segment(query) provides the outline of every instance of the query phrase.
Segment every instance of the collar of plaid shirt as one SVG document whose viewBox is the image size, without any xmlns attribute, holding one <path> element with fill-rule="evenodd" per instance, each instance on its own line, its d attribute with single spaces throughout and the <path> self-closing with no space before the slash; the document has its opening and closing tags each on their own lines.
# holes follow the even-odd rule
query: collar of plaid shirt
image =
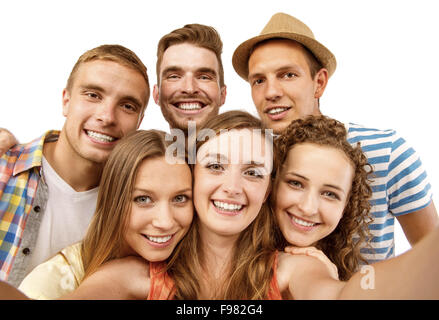
<svg viewBox="0 0 439 320">
<path fill-rule="evenodd" d="M 0 224 L 0 280 L 7 280 L 9 274 L 21 243 L 27 219 L 31 210 L 39 180 L 41 167 L 43 146 L 45 142 L 54 141 L 59 137 L 59 131 L 52 130 L 47 132 L 42 136 L 27 144 L 19 145 L 15 146 L 2 156 L 0 160 L 0 215 L 1 219 Z"/>
</svg>

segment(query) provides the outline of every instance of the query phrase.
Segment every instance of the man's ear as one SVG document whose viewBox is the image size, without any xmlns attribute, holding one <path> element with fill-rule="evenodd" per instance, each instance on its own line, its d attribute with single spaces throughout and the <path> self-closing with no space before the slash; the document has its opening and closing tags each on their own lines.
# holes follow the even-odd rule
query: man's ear
<svg viewBox="0 0 439 320">
<path fill-rule="evenodd" d="M 70 92 L 65 88 L 64 90 L 63 88 L 62 97 L 63 115 L 64 117 L 68 117 L 67 116 L 69 110 L 70 96 Z"/>
<path fill-rule="evenodd" d="M 322 96 L 327 85 L 329 77 L 327 69 L 323 68 L 317 72 L 317 73 L 314 78 L 315 86 L 315 90 L 314 97 L 318 99 Z"/>
<path fill-rule="evenodd" d="M 157 84 L 156 83 L 153 87 L 153 98 L 156 104 L 159 105 L 159 89 Z"/>
<path fill-rule="evenodd" d="M 227 92 L 227 88 L 225 84 L 222 88 L 221 86 L 220 93 L 220 106 L 224 105 L 226 98 Z"/>
</svg>

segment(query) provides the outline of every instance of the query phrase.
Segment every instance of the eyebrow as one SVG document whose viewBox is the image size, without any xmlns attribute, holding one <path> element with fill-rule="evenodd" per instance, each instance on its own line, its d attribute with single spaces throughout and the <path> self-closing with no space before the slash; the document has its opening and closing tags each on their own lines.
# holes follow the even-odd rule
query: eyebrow
<svg viewBox="0 0 439 320">
<path fill-rule="evenodd" d="M 283 72 L 288 70 L 293 69 L 300 71 L 303 69 L 299 66 L 295 64 L 290 64 L 288 65 L 282 66 L 276 69 L 274 72 L 275 73 Z M 249 74 L 248 78 L 250 79 L 258 77 L 263 77 L 264 75 L 264 73 L 256 72 L 258 73 Z"/>
<path fill-rule="evenodd" d="M 82 91 L 87 90 L 93 90 L 98 91 L 104 93 L 106 93 L 106 90 L 100 86 L 99 85 L 91 84 L 84 84 L 86 85 L 81 85 L 80 88 Z M 133 96 L 129 95 L 124 95 L 118 100 L 126 100 L 134 104 L 138 107 L 140 108 L 143 104 L 140 100 Z"/>
<path fill-rule="evenodd" d="M 178 66 L 169 66 L 164 69 L 161 74 L 162 76 L 168 73 L 173 72 L 180 72 L 184 71 L 183 68 L 182 68 Z M 195 72 L 200 73 L 208 73 L 212 75 L 217 76 L 217 72 L 214 69 L 206 67 L 200 67 L 195 70 Z"/>
<path fill-rule="evenodd" d="M 133 190 L 133 192 L 138 191 L 144 193 L 155 194 L 155 192 L 151 190 L 140 188 L 135 187 Z M 179 190 L 175 192 L 176 194 L 188 192 L 192 192 L 192 188 L 191 187 L 187 187 L 189 188 L 186 188 Z"/>
<path fill-rule="evenodd" d="M 309 179 L 304 176 L 301 175 L 294 172 L 287 172 L 286 175 L 291 175 L 299 177 L 305 180 L 305 181 L 309 181 Z M 341 191 L 339 192 L 345 193 L 345 191 L 340 187 L 335 185 L 329 184 L 324 184 L 325 187 L 329 187 Z"/>
<path fill-rule="evenodd" d="M 182 71 L 182 68 L 177 66 L 170 66 L 166 68 L 162 71 L 162 73 L 160 74 L 164 75 L 170 72 L 175 72 Z"/>
<path fill-rule="evenodd" d="M 250 161 L 248 161 L 244 162 L 244 166 L 245 165 L 260 167 L 265 167 L 265 163 L 259 162 L 252 160 Z"/>
<path fill-rule="evenodd" d="M 207 158 L 213 158 L 220 161 L 222 163 L 228 163 L 228 157 L 222 154 L 218 153 L 208 153 L 203 157 L 202 161 L 203 160 Z"/>
<path fill-rule="evenodd" d="M 204 67 L 196 69 L 196 72 L 201 73 L 206 73 L 216 76 L 217 74 L 217 73 L 214 69 L 206 67 Z"/>
</svg>

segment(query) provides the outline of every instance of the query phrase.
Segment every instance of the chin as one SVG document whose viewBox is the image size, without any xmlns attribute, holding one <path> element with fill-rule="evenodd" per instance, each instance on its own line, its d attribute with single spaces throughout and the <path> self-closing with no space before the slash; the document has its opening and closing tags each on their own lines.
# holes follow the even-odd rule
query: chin
<svg viewBox="0 0 439 320">
<path fill-rule="evenodd" d="M 150 254 L 142 256 L 144 259 L 150 262 L 160 262 L 164 261 L 171 255 L 172 251 L 168 253 L 170 254 L 161 253 L 159 254 Z"/>
</svg>

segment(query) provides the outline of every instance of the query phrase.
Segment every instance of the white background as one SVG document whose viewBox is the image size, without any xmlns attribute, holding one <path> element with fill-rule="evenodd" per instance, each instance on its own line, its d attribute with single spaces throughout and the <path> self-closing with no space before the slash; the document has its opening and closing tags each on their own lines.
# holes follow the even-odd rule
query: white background
<svg viewBox="0 0 439 320">
<path fill-rule="evenodd" d="M 228 95 L 222 110 L 243 109 L 255 114 L 248 84 L 236 75 L 231 64 L 232 52 L 243 41 L 258 34 L 274 13 L 281 11 L 295 16 L 310 26 L 317 38 L 335 54 L 338 64 L 336 72 L 331 78 L 321 103 L 322 112 L 341 121 L 348 121 L 382 129 L 394 128 L 418 151 L 427 170 L 434 192 L 439 184 L 439 154 L 437 150 L 437 125 L 439 62 L 439 21 L 436 0 L 403 1 L 377 0 L 359 1 L 292 0 L 284 1 L 205 1 L 140 1 L 130 0 L 82 1 L 2 1 L 0 5 L 0 126 L 10 129 L 22 143 L 39 136 L 48 129 L 61 129 L 64 120 L 61 107 L 61 93 L 71 69 L 79 56 L 85 51 L 102 44 L 121 44 L 135 51 L 148 68 L 151 85 L 155 83 L 156 44 L 163 35 L 188 23 L 199 23 L 214 26 L 220 34 L 224 43 L 223 58 Z M 169 129 L 158 108 L 151 98 L 141 129 Z M 409 247 L 401 231 L 396 229 L 396 252 L 401 253 Z M 435 203 L 439 203 L 437 194 L 434 194 Z"/>
</svg>

